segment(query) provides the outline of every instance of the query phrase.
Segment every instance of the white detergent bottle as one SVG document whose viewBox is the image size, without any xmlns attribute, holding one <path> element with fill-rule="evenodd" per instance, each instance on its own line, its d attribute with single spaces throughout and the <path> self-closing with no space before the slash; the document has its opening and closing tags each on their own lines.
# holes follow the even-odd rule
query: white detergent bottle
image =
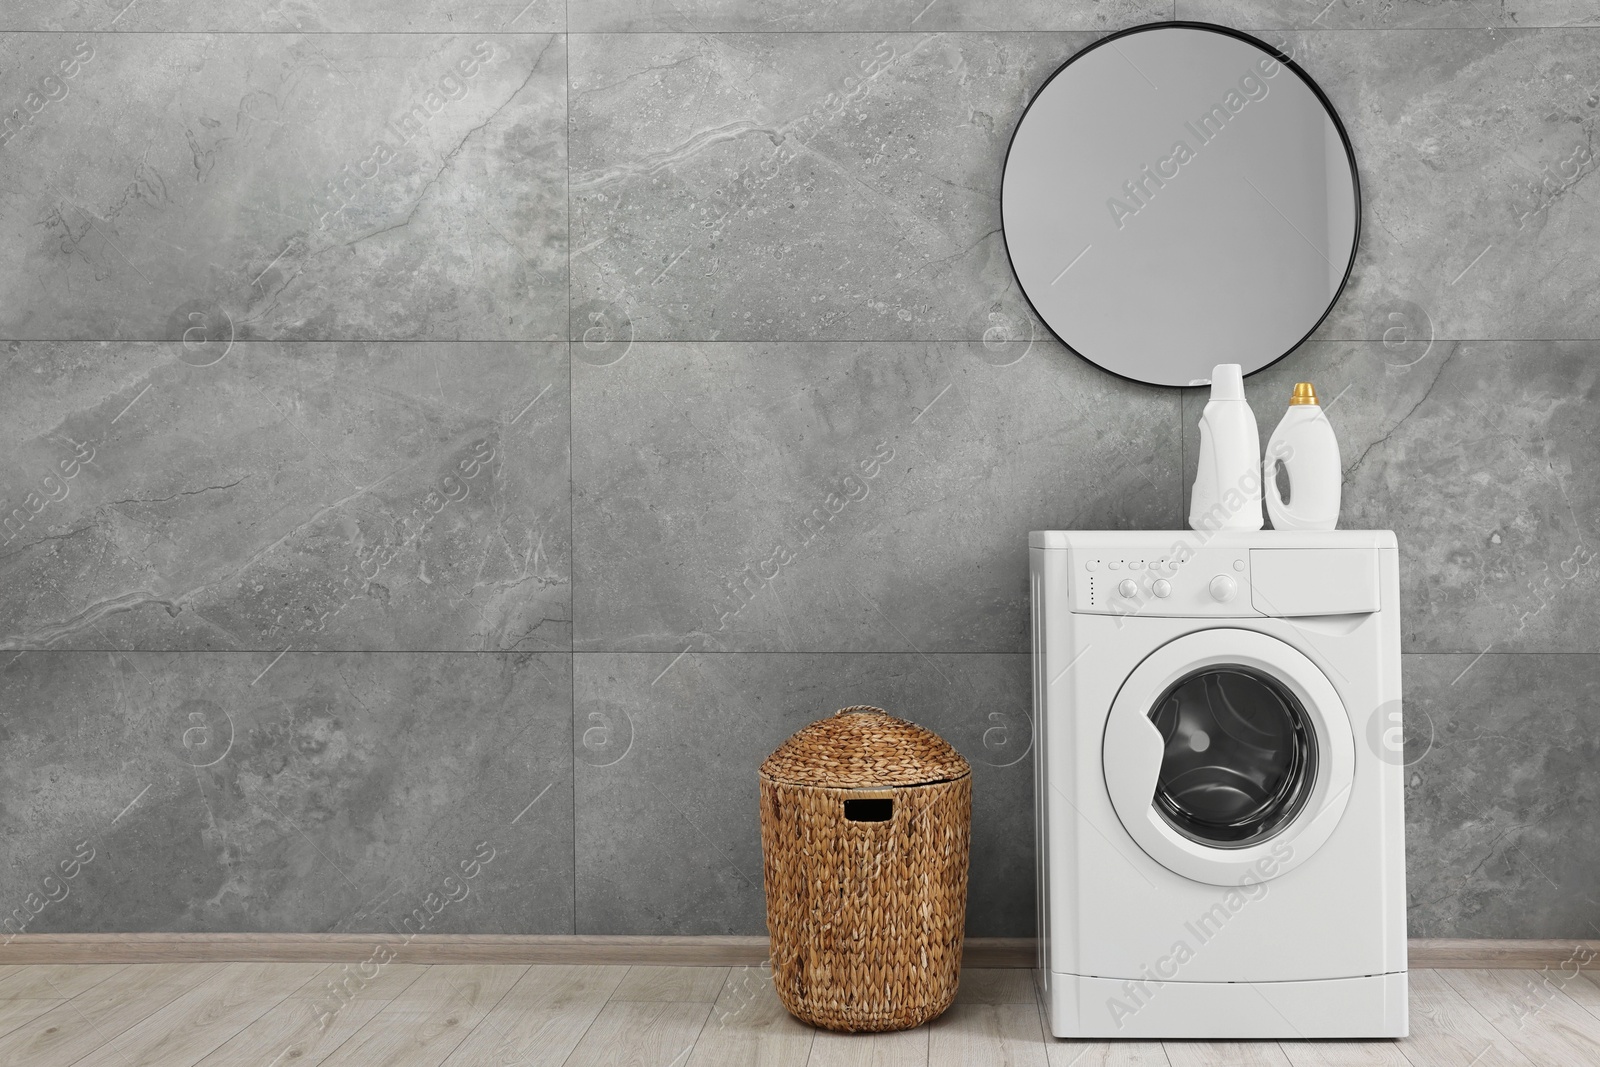
<svg viewBox="0 0 1600 1067">
<path fill-rule="evenodd" d="M 1332 427 L 1318 402 L 1312 383 L 1296 383 L 1286 414 L 1270 437 L 1262 469 L 1267 513 L 1275 530 L 1331 530 L 1336 527 L 1341 503 L 1342 466 L 1339 449 Z M 1277 478 L 1277 465 L 1281 461 L 1289 478 L 1289 496 L 1286 501 L 1280 494 Z"/>
<path fill-rule="evenodd" d="M 1211 394 L 1200 421 L 1200 444 L 1197 473 L 1192 491 L 1189 520 L 1192 529 L 1204 531 L 1229 530 L 1258 530 L 1262 528 L 1261 457 L 1257 422 L 1244 396 L 1241 366 L 1237 364 L 1215 365 L 1210 382 Z"/>
</svg>

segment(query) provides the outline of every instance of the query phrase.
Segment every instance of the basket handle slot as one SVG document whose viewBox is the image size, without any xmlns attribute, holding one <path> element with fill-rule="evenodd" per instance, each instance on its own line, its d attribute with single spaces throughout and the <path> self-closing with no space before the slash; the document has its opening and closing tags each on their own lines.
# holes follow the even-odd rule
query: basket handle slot
<svg viewBox="0 0 1600 1067">
<path fill-rule="evenodd" d="M 848 799 L 844 800 L 844 816 L 847 821 L 856 822 L 885 822 L 893 820 L 893 799 L 888 797 L 868 798 Z"/>
</svg>

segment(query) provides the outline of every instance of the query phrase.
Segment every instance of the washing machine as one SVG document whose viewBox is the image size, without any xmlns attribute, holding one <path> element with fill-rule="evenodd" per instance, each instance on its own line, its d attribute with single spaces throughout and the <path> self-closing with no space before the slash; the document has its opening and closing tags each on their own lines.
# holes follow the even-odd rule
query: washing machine
<svg viewBox="0 0 1600 1067">
<path fill-rule="evenodd" d="M 1396 539 L 1388 531 L 1031 532 L 1040 988 L 1054 1036 L 1081 1038 L 1317 1039 L 1398 1037 L 1407 1034 L 1400 630 Z"/>
</svg>

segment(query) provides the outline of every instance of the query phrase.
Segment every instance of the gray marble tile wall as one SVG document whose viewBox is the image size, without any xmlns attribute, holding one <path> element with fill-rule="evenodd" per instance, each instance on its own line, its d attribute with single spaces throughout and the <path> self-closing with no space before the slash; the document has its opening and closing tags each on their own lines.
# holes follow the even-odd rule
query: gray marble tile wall
<svg viewBox="0 0 1600 1067">
<path fill-rule="evenodd" d="M 1362 248 L 1348 292 L 1312 342 L 1247 385 L 1267 431 L 1296 379 L 1317 382 L 1347 461 L 1345 525 L 1395 528 L 1403 550 L 1411 931 L 1418 936 L 1593 937 L 1600 931 L 1599 529 L 1600 214 L 1590 168 L 1564 166 L 1600 120 L 1600 2 L 1205 0 L 591 0 L 587 2 L 10 0 L 0 12 L 0 816 L 0 911 L 22 908 L 30 931 L 362 931 L 398 928 L 422 906 L 431 931 L 752 934 L 762 930 L 754 765 L 789 732 L 845 703 L 876 702 L 934 726 L 970 757 L 977 776 L 970 932 L 1032 933 L 1026 534 L 1030 528 L 1175 528 L 1182 519 L 1200 397 L 1116 380 L 1062 351 L 1025 309 L 1000 244 L 997 187 L 1006 141 L 1029 95 L 1067 55 L 1111 29 L 1175 16 L 1238 25 L 1294 52 L 1341 110 L 1358 152 L 1365 195 Z"/>
</svg>

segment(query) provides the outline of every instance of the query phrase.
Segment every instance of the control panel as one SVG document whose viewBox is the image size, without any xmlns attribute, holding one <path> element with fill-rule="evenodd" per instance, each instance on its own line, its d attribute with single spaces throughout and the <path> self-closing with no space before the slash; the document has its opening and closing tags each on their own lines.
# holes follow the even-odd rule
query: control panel
<svg viewBox="0 0 1600 1067">
<path fill-rule="evenodd" d="M 1069 582 L 1070 600 L 1073 612 L 1124 615 L 1140 614 L 1163 617 L 1258 617 L 1263 613 L 1253 604 L 1249 550 L 1200 548 L 1172 554 L 1142 554 L 1073 553 Z"/>
</svg>

